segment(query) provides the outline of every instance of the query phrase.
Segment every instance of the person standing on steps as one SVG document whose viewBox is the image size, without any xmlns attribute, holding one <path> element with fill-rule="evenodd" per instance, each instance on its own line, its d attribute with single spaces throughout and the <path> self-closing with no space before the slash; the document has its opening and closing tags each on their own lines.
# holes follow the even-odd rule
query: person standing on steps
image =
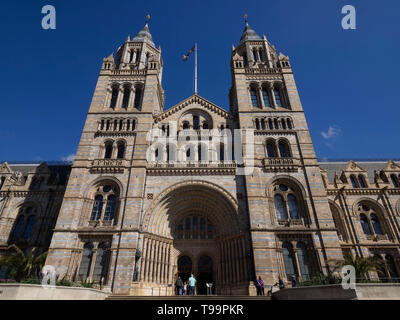
<svg viewBox="0 0 400 320">
<path fill-rule="evenodd" d="M 192 273 L 191 276 L 189 279 L 189 295 L 194 295 L 196 280 L 193 275 Z"/>
<path fill-rule="evenodd" d="M 265 295 L 264 290 L 264 283 L 260 275 L 258 281 L 257 279 L 258 292 L 259 294 L 257 295 L 263 296 Z"/>
<path fill-rule="evenodd" d="M 183 282 L 182 281 L 180 275 L 176 281 L 175 285 L 177 290 L 177 294 L 180 295 L 182 295 Z"/>
</svg>

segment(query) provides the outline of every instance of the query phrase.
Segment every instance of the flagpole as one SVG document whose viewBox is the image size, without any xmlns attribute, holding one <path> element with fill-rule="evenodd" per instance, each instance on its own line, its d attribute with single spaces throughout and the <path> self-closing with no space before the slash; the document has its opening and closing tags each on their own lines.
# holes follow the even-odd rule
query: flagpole
<svg viewBox="0 0 400 320">
<path fill-rule="evenodd" d="M 195 43 L 195 88 L 194 92 L 197 94 L 198 93 L 197 90 L 197 43 Z"/>
</svg>

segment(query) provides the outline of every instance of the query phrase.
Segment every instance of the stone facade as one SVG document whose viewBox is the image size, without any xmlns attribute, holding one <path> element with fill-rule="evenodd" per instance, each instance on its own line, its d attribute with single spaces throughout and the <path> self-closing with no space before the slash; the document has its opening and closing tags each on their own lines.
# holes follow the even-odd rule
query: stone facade
<svg viewBox="0 0 400 320">
<path fill-rule="evenodd" d="M 293 276 L 302 281 L 318 272 L 330 273 L 334 260 L 341 259 L 343 250 L 362 255 L 378 254 L 387 261 L 386 276 L 396 278 L 399 271 L 400 166 L 393 161 L 368 163 L 365 169 L 361 163 L 318 162 L 315 153 L 288 56 L 278 53 L 265 36 L 259 37 L 247 22 L 238 46 L 232 48 L 231 66 L 232 84 L 229 94 L 229 112 L 195 93 L 164 112 L 163 65 L 160 48 L 154 45 L 147 23 L 133 40 L 128 37 L 115 56 L 104 58 L 73 166 L 59 166 L 69 174 L 68 183 L 37 187 L 21 181 L 18 167 L 4 163 L 1 170 L 0 235 L 3 249 L 28 227 L 18 225 L 18 216 L 28 217 L 31 213 L 22 211 L 30 203 L 40 219 L 34 221 L 31 237 L 40 232 L 41 239 L 28 244 L 43 250 L 50 246 L 46 264 L 55 266 L 60 277 L 72 280 L 94 281 L 118 294 L 146 295 L 173 294 L 175 279 L 179 275 L 186 279 L 189 273 L 194 273 L 198 280 L 198 294 L 205 293 L 205 284 L 211 281 L 217 294 L 255 294 L 253 280 L 260 275 L 268 285 L 275 283 L 280 275 L 287 282 Z M 50 165 L 34 166 L 28 177 L 49 175 Z M 230 134 L 237 138 L 232 145 L 228 142 Z"/>
</svg>

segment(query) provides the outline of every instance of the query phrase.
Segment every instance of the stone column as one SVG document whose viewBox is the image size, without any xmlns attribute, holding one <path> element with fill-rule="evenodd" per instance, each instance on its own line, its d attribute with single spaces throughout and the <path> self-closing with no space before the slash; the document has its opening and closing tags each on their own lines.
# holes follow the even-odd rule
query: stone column
<svg viewBox="0 0 400 320">
<path fill-rule="evenodd" d="M 157 267 L 156 270 L 156 281 L 158 285 L 161 281 L 161 249 L 162 249 L 160 241 L 157 241 L 157 254 L 156 263 Z"/>
<path fill-rule="evenodd" d="M 118 95 L 116 104 L 116 108 L 114 109 L 121 109 L 122 102 L 123 98 L 124 90 L 122 85 L 120 85 L 118 89 Z"/>
<path fill-rule="evenodd" d="M 149 266 L 149 277 L 148 282 L 153 282 L 153 277 L 154 259 L 154 240 L 152 239 L 150 239 L 150 249 Z"/>
<path fill-rule="evenodd" d="M 112 93 L 112 89 L 110 88 L 108 88 L 104 91 L 106 91 L 105 94 L 104 104 L 104 108 L 109 108 L 110 106 Z"/>
<path fill-rule="evenodd" d="M 276 108 L 277 106 L 274 93 L 274 84 L 272 82 L 268 82 L 268 91 L 271 97 L 271 107 Z"/>
<path fill-rule="evenodd" d="M 135 88 L 132 86 L 131 85 L 130 91 L 130 95 L 128 104 L 127 109 L 131 109 L 133 108 L 133 104 L 135 96 Z"/>
<path fill-rule="evenodd" d="M 258 84 L 257 89 L 259 97 L 260 103 L 261 108 L 265 108 L 264 100 L 263 98 L 262 91 L 262 87 L 263 86 L 259 85 Z"/>
<path fill-rule="evenodd" d="M 139 279 L 142 281 L 146 280 L 145 279 L 145 268 L 147 252 L 147 238 L 144 238 L 143 240 L 142 253 L 142 257 L 141 261 L 140 272 Z"/>
</svg>

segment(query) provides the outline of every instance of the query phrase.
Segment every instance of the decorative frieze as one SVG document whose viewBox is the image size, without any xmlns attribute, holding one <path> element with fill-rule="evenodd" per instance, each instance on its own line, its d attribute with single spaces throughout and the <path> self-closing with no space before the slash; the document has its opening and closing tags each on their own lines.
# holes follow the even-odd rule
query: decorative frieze
<svg viewBox="0 0 400 320">
<path fill-rule="evenodd" d="M 90 169 L 91 174 L 92 173 L 123 173 L 125 168 L 126 168 L 126 160 L 122 159 L 96 159 L 92 161 L 92 165 Z"/>
</svg>

